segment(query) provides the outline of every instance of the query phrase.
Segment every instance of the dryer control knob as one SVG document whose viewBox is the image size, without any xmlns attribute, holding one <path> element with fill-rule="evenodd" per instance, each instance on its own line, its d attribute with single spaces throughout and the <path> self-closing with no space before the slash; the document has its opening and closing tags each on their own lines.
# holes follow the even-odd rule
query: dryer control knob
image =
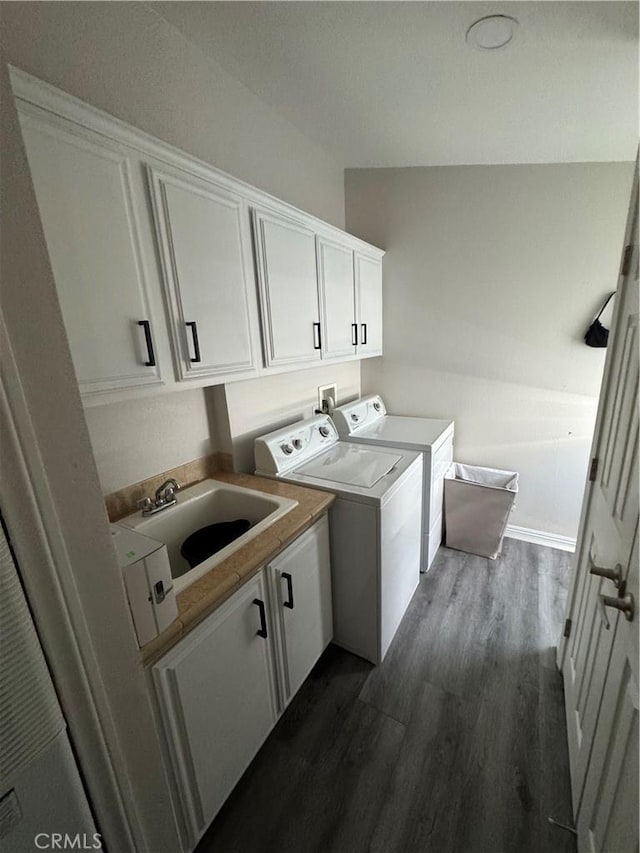
<svg viewBox="0 0 640 853">
<path fill-rule="evenodd" d="M 282 450 L 286 455 L 290 455 L 293 451 L 293 446 L 290 444 L 284 444 L 280 446 Z"/>
<path fill-rule="evenodd" d="M 329 427 L 327 425 L 323 425 L 319 427 L 319 432 L 322 437 L 327 437 L 329 436 L 331 431 Z"/>
<path fill-rule="evenodd" d="M 381 406 L 380 402 L 377 401 L 373 403 L 373 407 L 375 411 L 379 411 L 381 410 Z"/>
<path fill-rule="evenodd" d="M 302 443 L 301 439 L 297 438 L 292 440 L 292 444 L 294 449 L 299 450 L 302 448 Z"/>
</svg>

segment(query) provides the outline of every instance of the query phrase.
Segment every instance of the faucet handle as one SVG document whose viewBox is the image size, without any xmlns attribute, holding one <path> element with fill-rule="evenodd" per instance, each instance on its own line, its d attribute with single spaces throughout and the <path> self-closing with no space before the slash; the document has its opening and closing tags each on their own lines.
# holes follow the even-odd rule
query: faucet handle
<svg viewBox="0 0 640 853">
<path fill-rule="evenodd" d="M 171 503 L 177 500 L 176 496 L 176 492 L 181 488 L 179 484 L 174 481 L 166 486 L 162 492 L 161 491 L 160 500 L 166 503 Z"/>
<path fill-rule="evenodd" d="M 153 505 L 152 499 L 150 497 L 147 497 L 137 500 L 136 505 L 143 513 L 151 509 Z"/>
<path fill-rule="evenodd" d="M 175 498 L 174 492 L 181 488 L 179 483 L 173 478 L 169 478 L 156 489 L 155 495 L 156 505 L 161 501 L 165 502 L 174 500 Z"/>
</svg>

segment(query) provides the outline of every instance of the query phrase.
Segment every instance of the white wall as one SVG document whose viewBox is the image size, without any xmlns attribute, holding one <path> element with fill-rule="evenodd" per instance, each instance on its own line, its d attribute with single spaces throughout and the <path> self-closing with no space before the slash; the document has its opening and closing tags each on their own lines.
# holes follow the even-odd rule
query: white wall
<svg viewBox="0 0 640 853">
<path fill-rule="evenodd" d="M 235 469 L 249 473 L 254 471 L 253 442 L 256 437 L 303 418 L 311 417 L 318 404 L 318 387 L 333 384 L 337 384 L 337 403 L 343 403 L 360 395 L 360 362 L 356 361 L 274 375 L 264 378 L 225 385 L 226 401 Z"/>
<path fill-rule="evenodd" d="M 107 494 L 218 450 L 214 418 L 204 389 L 190 389 L 184 391 L 105 405 L 87 409 L 85 413 L 103 493 Z"/>
<path fill-rule="evenodd" d="M 38 3 L 2 4 L 0 36 L 6 61 L 274 195 L 340 227 L 344 225 L 343 171 L 327 154 L 188 41 L 145 3 Z M 218 449 L 208 427 L 214 420 L 217 396 L 209 391 L 192 391 L 87 410 L 87 419 L 104 494 Z"/>
<path fill-rule="evenodd" d="M 456 418 L 456 457 L 459 461 L 516 470 L 521 474 L 520 493 L 511 524 L 575 538 L 605 353 L 585 346 L 580 339 L 604 294 L 615 288 L 633 171 L 633 164 L 573 164 L 567 165 L 441 167 L 404 169 L 348 170 L 345 177 L 347 230 L 387 250 L 384 262 L 384 358 L 362 362 L 362 393 L 380 391 L 392 413 Z"/>
<path fill-rule="evenodd" d="M 8 62 L 121 119 L 339 227 L 344 225 L 343 173 L 341 167 L 308 138 L 201 51 L 145 3 L 70 2 L 66 3 L 21 2 L 1 5 L 2 43 Z"/>
</svg>

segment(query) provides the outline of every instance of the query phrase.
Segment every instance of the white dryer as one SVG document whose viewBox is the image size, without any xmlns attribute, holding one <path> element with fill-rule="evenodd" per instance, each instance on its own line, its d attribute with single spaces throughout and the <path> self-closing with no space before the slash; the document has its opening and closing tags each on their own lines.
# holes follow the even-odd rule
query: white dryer
<svg viewBox="0 0 640 853">
<path fill-rule="evenodd" d="M 330 510 L 330 528 L 334 630 L 334 642 L 377 665 L 382 661 L 418 584 L 420 567 L 422 495 L 422 454 L 398 449 L 364 447 L 340 441 L 335 425 L 327 415 L 321 415 L 275 431 L 255 440 L 256 474 L 333 492 L 338 496 Z"/>
<path fill-rule="evenodd" d="M 334 409 L 332 416 L 341 439 L 371 446 L 420 451 L 424 459 L 421 571 L 428 571 L 442 539 L 442 520 L 444 476 L 453 458 L 454 421 L 389 415 L 380 396 L 370 395 Z"/>
</svg>

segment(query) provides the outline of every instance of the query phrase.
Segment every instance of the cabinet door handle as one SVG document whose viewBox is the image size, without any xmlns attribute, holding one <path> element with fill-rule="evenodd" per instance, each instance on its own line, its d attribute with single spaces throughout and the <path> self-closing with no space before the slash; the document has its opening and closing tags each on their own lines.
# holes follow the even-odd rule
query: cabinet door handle
<svg viewBox="0 0 640 853">
<path fill-rule="evenodd" d="M 321 350 L 321 330 L 319 322 L 313 322 L 314 336 L 314 350 Z"/>
<path fill-rule="evenodd" d="M 287 585 L 288 597 L 288 601 L 283 602 L 283 606 L 290 609 L 294 609 L 294 603 L 293 590 L 292 577 L 290 573 L 283 572 L 281 576 L 286 581 Z"/>
<path fill-rule="evenodd" d="M 145 366 L 156 366 L 155 356 L 149 321 L 147 320 L 142 320 L 137 322 L 139 326 L 143 327 L 144 331 L 146 346 L 147 348 L 148 360 L 144 362 Z"/>
<path fill-rule="evenodd" d="M 191 363 L 201 362 L 201 355 L 199 346 L 199 342 L 197 330 L 197 325 L 195 321 L 189 321 L 191 322 L 186 322 L 186 326 L 191 328 L 194 350 L 194 357 L 189 359 Z"/>
<path fill-rule="evenodd" d="M 358 327 L 357 323 L 352 323 L 352 344 L 353 346 L 357 346 L 358 342 Z"/>
<path fill-rule="evenodd" d="M 256 634 L 261 637 L 266 639 L 268 636 L 266 620 L 266 615 L 265 606 L 263 601 L 257 598 L 255 598 L 252 603 L 258 607 L 260 616 L 260 625 L 261 627 L 257 630 Z"/>
<path fill-rule="evenodd" d="M 367 343 L 367 325 L 368 324 L 365 323 L 361 324 L 361 344 L 366 345 Z"/>
</svg>

